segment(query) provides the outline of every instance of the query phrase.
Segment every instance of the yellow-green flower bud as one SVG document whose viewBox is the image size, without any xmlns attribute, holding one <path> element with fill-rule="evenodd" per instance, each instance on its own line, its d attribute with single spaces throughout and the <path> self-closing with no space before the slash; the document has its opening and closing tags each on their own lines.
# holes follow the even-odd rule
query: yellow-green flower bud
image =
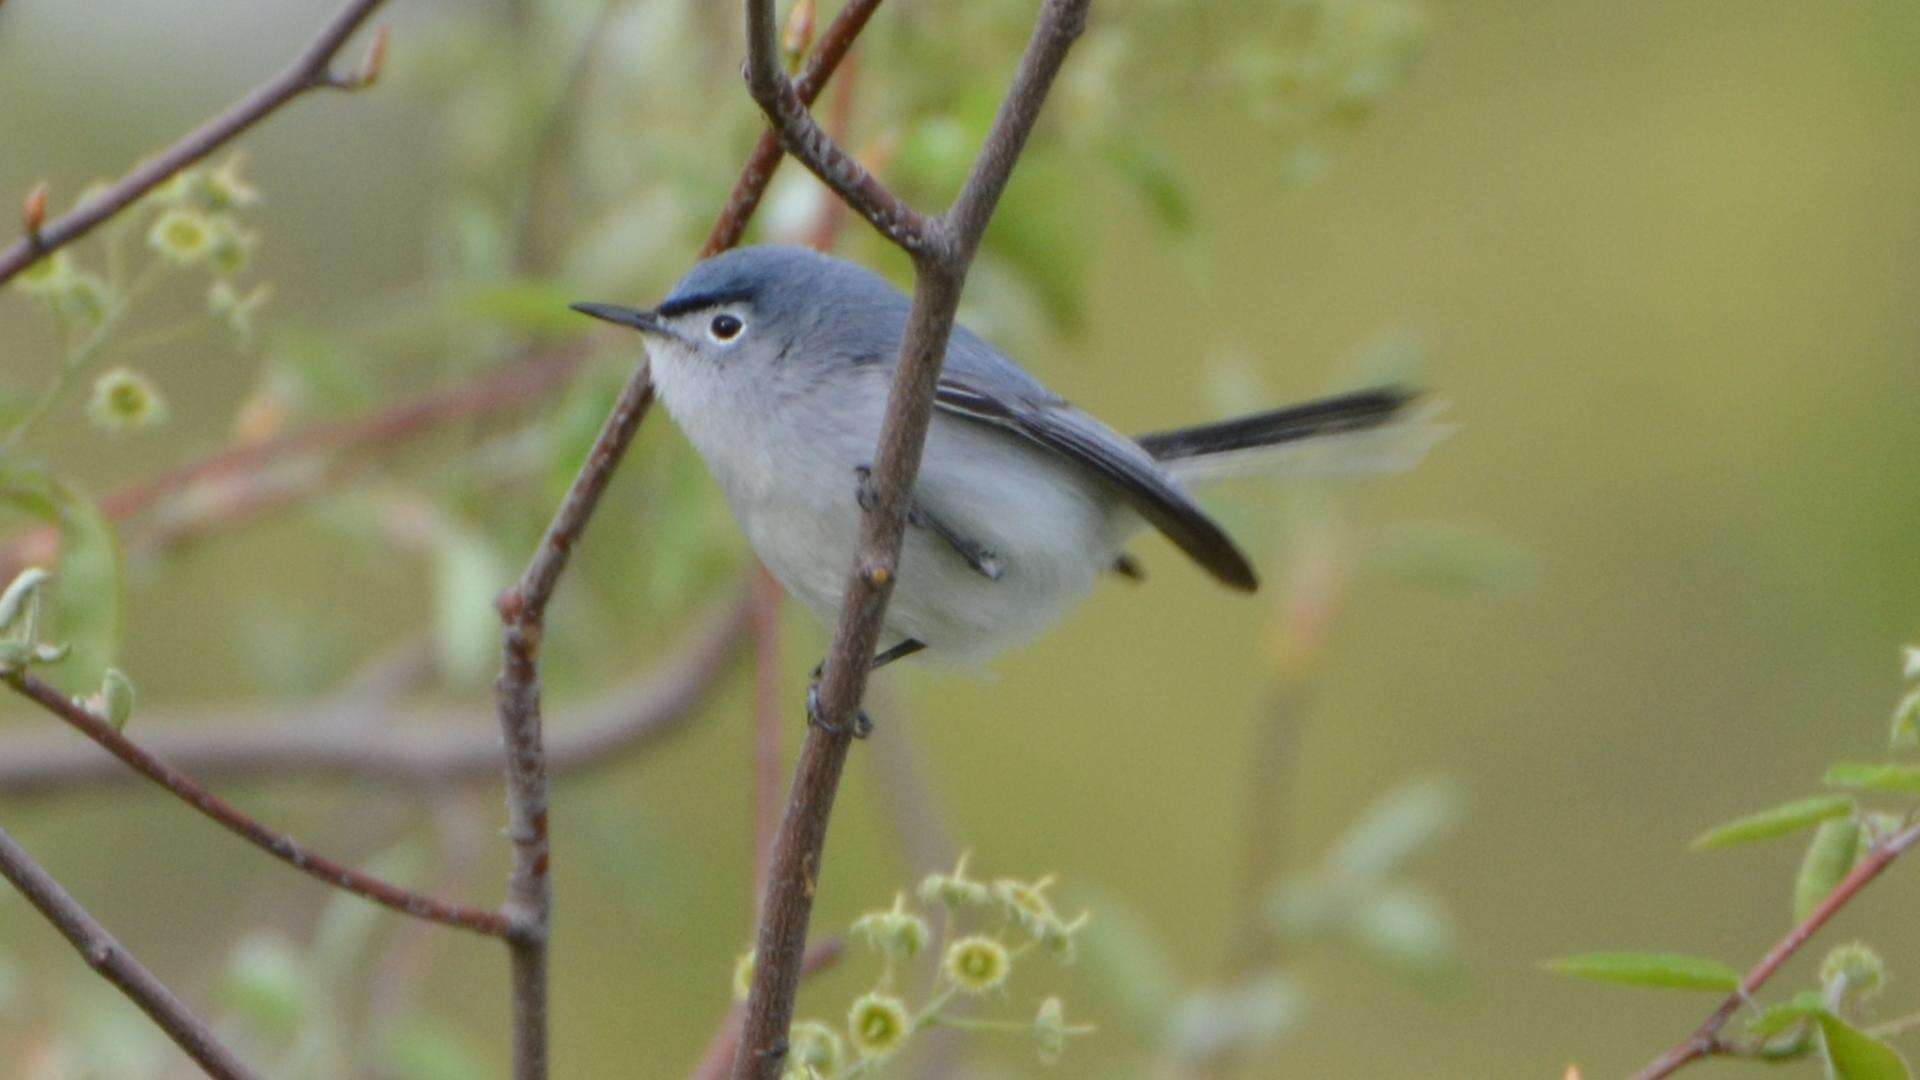
<svg viewBox="0 0 1920 1080">
<path fill-rule="evenodd" d="M 249 206 L 259 202 L 259 192 L 239 174 L 243 155 L 236 153 L 208 174 L 200 186 L 199 193 L 207 206 L 216 211 Z"/>
<path fill-rule="evenodd" d="M 943 973 L 955 987 L 968 994 L 983 994 L 1003 986 L 1010 973 L 1013 959 L 1004 944 L 990 936 L 974 935 L 954 941 L 947 949 L 942 964 Z"/>
<path fill-rule="evenodd" d="M 931 936 L 930 928 L 924 919 L 905 909 L 904 893 L 898 893 L 891 910 L 867 912 L 852 925 L 852 932 L 891 960 L 908 960 L 918 954 L 926 945 Z"/>
<path fill-rule="evenodd" d="M 1048 997 L 1041 1004 L 1034 1019 L 1033 1029 L 1039 1055 L 1043 1063 L 1052 1064 L 1062 1055 L 1068 1038 L 1091 1034 L 1096 1029 L 1090 1024 L 1070 1024 L 1065 1020 L 1064 1005 L 1058 997 Z"/>
<path fill-rule="evenodd" d="M 992 893 L 986 884 L 969 879 L 966 875 L 967 853 L 962 853 L 950 875 L 937 873 L 928 875 L 919 886 L 918 895 L 922 902 L 929 906 L 939 905 L 952 909 L 968 906 L 981 906 L 991 901 Z"/>
<path fill-rule="evenodd" d="M 736 1001 L 745 1002 L 749 997 L 753 980 L 757 950 L 749 950 L 738 958 L 732 975 L 732 993 Z"/>
<path fill-rule="evenodd" d="M 105 671 L 99 693 L 101 709 L 103 716 L 116 731 L 123 730 L 130 719 L 135 705 L 135 689 L 130 679 L 118 669 L 110 667 Z"/>
<path fill-rule="evenodd" d="M 840 1070 L 845 1057 L 845 1045 L 838 1033 L 826 1024 L 816 1021 L 800 1021 L 791 1025 L 788 1038 L 789 1048 L 788 1067 L 805 1069 L 816 1075 L 831 1076 Z"/>
<path fill-rule="evenodd" d="M 151 195 L 155 200 L 165 205 L 176 206 L 182 205 L 193 199 L 203 186 L 202 173 L 199 168 L 189 168 L 179 172 L 155 189 Z"/>
<path fill-rule="evenodd" d="M 161 214 L 155 221 L 148 234 L 149 245 L 164 258 L 178 266 L 190 266 L 206 260 L 211 254 L 216 240 L 216 230 L 211 220 L 200 211 L 184 207 L 176 207 Z"/>
<path fill-rule="evenodd" d="M 36 262 L 31 264 L 19 273 L 14 280 L 21 290 L 35 296 L 53 298 L 66 288 L 74 273 L 71 257 L 65 250 L 59 250 Z"/>
<path fill-rule="evenodd" d="M 99 427 L 114 432 L 124 432 L 157 426 L 167 419 L 167 408 L 157 389 L 145 376 L 125 367 L 118 367 L 105 372 L 96 380 L 88 409 L 90 416 Z"/>
<path fill-rule="evenodd" d="M 91 273 L 76 271 L 68 275 L 62 287 L 55 292 L 55 299 L 62 313 L 76 323 L 97 323 L 105 316 L 112 302 L 112 291 L 103 278 Z"/>
<path fill-rule="evenodd" d="M 210 264 L 218 275 L 231 276 L 244 270 L 258 241 L 258 234 L 245 228 L 231 214 L 218 214 L 210 219 L 212 237 L 209 253 Z"/>
<path fill-rule="evenodd" d="M 1822 984 L 1830 988 L 1839 983 L 1841 994 L 1846 1001 L 1855 1002 L 1873 996 L 1883 987 L 1885 977 L 1884 962 L 1873 949 L 1863 943 L 1856 942 L 1832 948 L 1823 961 L 1820 975 Z"/>
<path fill-rule="evenodd" d="M 869 993 L 855 1000 L 849 1012 L 848 1025 L 852 1047 L 862 1058 L 880 1058 L 897 1051 L 912 1032 L 912 1020 L 908 1009 L 900 999 L 886 994 Z"/>
<path fill-rule="evenodd" d="M 1050 931 L 1062 922 L 1044 891 L 1053 884 L 1053 878 L 1049 876 L 1030 884 L 1013 879 L 1001 879 L 995 882 L 993 890 L 1008 918 L 1024 929 L 1035 938 L 1043 940 Z"/>
</svg>

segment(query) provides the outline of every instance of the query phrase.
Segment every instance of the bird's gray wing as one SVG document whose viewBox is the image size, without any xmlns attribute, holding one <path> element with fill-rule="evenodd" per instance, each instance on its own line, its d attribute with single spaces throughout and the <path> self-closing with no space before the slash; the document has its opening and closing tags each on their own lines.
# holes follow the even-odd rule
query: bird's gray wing
<svg viewBox="0 0 1920 1080">
<path fill-rule="evenodd" d="M 1091 417 L 1041 389 L 1035 397 L 1014 389 L 992 390 L 972 373 L 947 369 L 940 379 L 935 404 L 945 413 L 1010 431 L 1079 465 L 1224 584 L 1247 591 L 1257 589 L 1257 579 L 1246 559 L 1225 532 L 1155 465 L 1146 452 Z"/>
</svg>

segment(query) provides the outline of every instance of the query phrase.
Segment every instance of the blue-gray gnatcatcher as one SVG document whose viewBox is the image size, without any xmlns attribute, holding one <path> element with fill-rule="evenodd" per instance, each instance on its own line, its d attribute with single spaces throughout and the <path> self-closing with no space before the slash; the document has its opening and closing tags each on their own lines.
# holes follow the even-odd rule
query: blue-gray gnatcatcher
<svg viewBox="0 0 1920 1080">
<path fill-rule="evenodd" d="M 1184 491 L 1182 481 L 1264 464 L 1279 449 L 1312 437 L 1375 428 L 1402 411 L 1412 396 L 1396 387 L 1368 390 L 1236 419 L 1129 439 L 1055 395 L 1004 354 L 956 324 L 948 346 L 883 638 L 876 666 L 923 649 L 970 664 L 1037 636 L 1108 572 L 1139 573 L 1122 545 L 1149 523 L 1220 581 L 1242 591 L 1257 588 L 1256 575 L 1232 540 Z M 578 303 L 576 310 L 641 332 L 660 400 L 707 463 L 756 553 L 790 595 L 831 627 L 853 562 L 865 485 L 910 308 L 908 299 L 882 278 L 855 264 L 797 247 L 766 246 L 736 249 L 698 264 L 651 310 Z"/>
</svg>

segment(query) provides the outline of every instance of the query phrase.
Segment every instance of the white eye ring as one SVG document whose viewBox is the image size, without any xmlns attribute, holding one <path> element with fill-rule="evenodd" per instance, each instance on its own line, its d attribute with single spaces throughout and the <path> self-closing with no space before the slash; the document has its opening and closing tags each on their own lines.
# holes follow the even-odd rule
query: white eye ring
<svg viewBox="0 0 1920 1080">
<path fill-rule="evenodd" d="M 741 319 L 731 313 L 721 313 L 711 318 L 708 328 L 708 335 L 717 343 L 726 344 L 736 339 L 745 330 L 745 324 Z"/>
</svg>

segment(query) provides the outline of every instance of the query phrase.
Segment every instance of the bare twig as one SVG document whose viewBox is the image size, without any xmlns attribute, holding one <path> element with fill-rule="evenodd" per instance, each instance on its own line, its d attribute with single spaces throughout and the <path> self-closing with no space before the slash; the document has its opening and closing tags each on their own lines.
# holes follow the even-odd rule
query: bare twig
<svg viewBox="0 0 1920 1080">
<path fill-rule="evenodd" d="M 1891 863 L 1920 839 L 1920 825 L 1915 825 L 1873 845 L 1846 876 L 1809 915 L 1787 933 L 1743 978 L 1740 984 L 1695 1031 L 1636 1074 L 1632 1080 L 1656 1080 L 1667 1077 L 1693 1061 L 1719 1052 L 1727 1046 L 1720 1034 L 1727 1022 L 1815 933 L 1852 900 Z"/>
<path fill-rule="evenodd" d="M 0 829 L 0 871 L 73 945 L 92 969 L 113 984 L 211 1076 L 219 1078 L 253 1078 L 257 1075 L 220 1042 L 209 1026 L 193 1014 L 178 997 L 134 957 L 4 831 Z"/>
<path fill-rule="evenodd" d="M 504 912 L 513 926 L 510 941 L 515 1075 L 523 1080 L 538 1080 L 547 1074 L 547 961 L 552 898 L 549 861 L 547 763 L 542 739 L 538 663 L 547 607 L 572 551 L 653 400 L 653 388 L 642 363 L 623 391 L 518 583 L 503 592 L 497 604 L 503 621 L 502 670 L 496 684 L 497 709 L 506 750 L 508 833 L 514 847 Z"/>
<path fill-rule="evenodd" d="M 510 924 L 503 915 L 418 894 L 308 851 L 287 834 L 272 830 L 206 790 L 201 784 L 129 740 L 100 717 L 50 685 L 27 673 L 11 673 L 0 677 L 12 689 L 62 719 L 125 763 L 219 824 L 309 876 L 405 914 L 493 936 L 506 936 Z"/>
<path fill-rule="evenodd" d="M 780 138 L 771 128 L 759 138 L 701 252 L 703 259 L 737 245 L 784 155 Z M 792 82 L 793 93 L 804 104 L 811 104 L 843 59 L 881 0 L 849 0 L 821 35 L 803 70 Z"/>
<path fill-rule="evenodd" d="M 780 1073 L 831 807 L 850 744 L 853 725 L 895 577 L 910 487 L 917 472 L 932 411 L 934 391 L 964 279 L 985 227 L 1070 47 L 1083 28 L 1089 0 L 1046 0 L 1017 73 L 963 189 L 947 213 L 929 220 L 906 207 L 829 138 L 806 113 L 778 64 L 772 0 L 747 0 L 749 87 L 788 148 L 863 217 L 915 258 L 914 296 L 872 472 L 874 503 L 863 519 L 859 546 L 820 686 L 822 726 L 810 728 L 801 750 L 764 900 L 747 1022 L 734 1067 L 735 1078 L 772 1078 Z"/>
<path fill-rule="evenodd" d="M 368 725 L 342 726 L 336 704 L 260 724 L 257 714 L 177 728 L 144 714 L 142 744 L 151 754 L 205 781 L 291 776 L 360 781 L 416 792 L 498 780 L 501 748 L 497 731 L 472 725 L 470 710 L 451 709 L 431 722 L 370 730 Z M 682 727 L 740 650 L 748 620 L 745 599 L 737 595 L 705 618 L 671 656 L 640 677 L 556 718 L 548 751 L 550 776 L 588 772 L 640 751 Z M 67 794 L 91 785 L 137 781 L 136 775 L 92 747 L 69 739 L 14 737 L 0 743 L 0 797 Z"/>
<path fill-rule="evenodd" d="M 515 845 L 506 910 L 516 927 L 510 941 L 515 1075 L 523 1080 L 539 1080 L 547 1074 L 547 947 L 552 905 L 547 831 L 547 763 L 542 742 L 538 654 L 547 604 L 577 540 L 652 401 L 653 390 L 645 363 L 635 370 L 520 581 L 501 596 L 499 605 L 503 620 L 502 671 L 496 685 L 497 706 L 507 751 L 509 833 Z M 778 144 L 767 155 L 764 138 L 747 162 L 702 254 L 709 255 L 738 243 L 778 163 Z M 809 100 L 828 79 L 880 0 L 850 0 L 822 37 L 801 78 Z"/>
<path fill-rule="evenodd" d="M 370 84 L 378 74 L 385 49 L 385 35 L 376 38 L 363 65 L 352 75 L 337 75 L 330 69 L 337 52 L 384 0 L 350 0 L 340 8 L 285 69 L 221 113 L 208 120 L 165 151 L 138 164 L 120 180 L 66 214 L 35 229 L 0 252 L 0 285 L 45 255 L 80 238 L 183 169 L 208 156 L 298 96 L 319 88 L 354 89 Z"/>
</svg>

